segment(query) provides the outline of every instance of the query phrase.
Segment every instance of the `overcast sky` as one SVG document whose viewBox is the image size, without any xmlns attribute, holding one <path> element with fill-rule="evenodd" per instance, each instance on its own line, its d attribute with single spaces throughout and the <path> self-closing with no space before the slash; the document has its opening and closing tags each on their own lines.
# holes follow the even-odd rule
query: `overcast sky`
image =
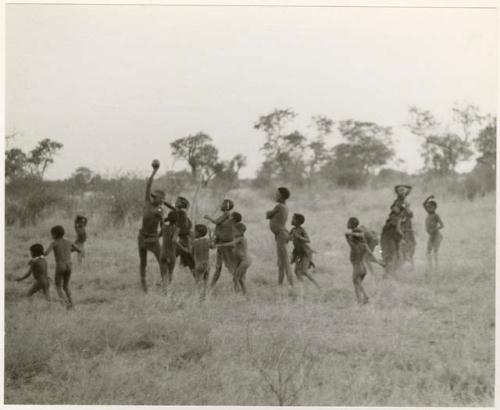
<svg viewBox="0 0 500 410">
<path fill-rule="evenodd" d="M 415 9 L 199 7 L 69 6 L 6 5 L 6 133 L 15 129 L 21 133 L 13 144 L 28 150 L 40 139 L 48 137 L 64 143 L 64 147 L 47 174 L 47 178 L 66 178 L 82 164 L 100 173 L 122 170 L 149 171 L 151 158 L 159 158 L 165 171 L 175 165 L 169 154 L 169 141 L 203 130 L 211 135 L 225 160 L 240 152 L 249 159 L 243 176 L 253 176 L 262 159 L 259 149 L 265 138 L 252 126 L 258 117 L 277 108 L 293 108 L 299 115 L 293 127 L 307 133 L 312 131 L 308 126 L 312 115 L 323 114 L 338 120 L 353 118 L 393 126 L 398 140 L 397 155 L 405 161 L 401 168 L 413 172 L 421 166 L 417 141 L 402 126 L 406 120 L 408 106 L 413 104 L 429 109 L 445 121 L 454 101 L 475 103 L 485 112 L 496 113 L 496 11 L 484 9 Z"/>
</svg>

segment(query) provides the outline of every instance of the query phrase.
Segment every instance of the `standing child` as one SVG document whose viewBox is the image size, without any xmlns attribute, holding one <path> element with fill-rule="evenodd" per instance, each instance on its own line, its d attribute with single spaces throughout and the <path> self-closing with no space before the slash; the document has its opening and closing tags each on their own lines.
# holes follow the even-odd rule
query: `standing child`
<svg viewBox="0 0 500 410">
<path fill-rule="evenodd" d="M 146 274 L 147 260 L 147 251 L 153 253 L 159 265 L 162 281 L 165 282 L 165 277 L 160 260 L 160 245 L 158 232 L 158 228 L 161 228 L 163 223 L 163 212 L 162 205 L 165 200 L 165 192 L 161 190 L 156 190 L 151 192 L 152 185 L 154 177 L 158 170 L 160 165 L 157 159 L 152 162 L 153 171 L 147 182 L 146 188 L 145 199 L 143 210 L 142 226 L 139 231 L 138 240 L 138 246 L 140 261 L 140 280 L 143 291 L 147 292 Z"/>
<path fill-rule="evenodd" d="M 231 216 L 231 211 L 234 207 L 233 201 L 229 199 L 224 199 L 221 204 L 220 208 L 221 214 L 218 218 L 214 219 L 207 215 L 203 217 L 215 225 L 214 238 L 215 244 L 233 241 L 234 236 L 233 231 L 234 221 Z M 213 279 L 212 277 L 211 287 L 214 287 L 220 276 L 223 264 L 225 264 L 227 269 L 231 272 L 235 269 L 232 265 L 232 254 L 231 256 L 232 249 L 228 247 L 217 248 L 216 260 L 216 264 Z"/>
<path fill-rule="evenodd" d="M 56 266 L 55 267 L 55 284 L 57 293 L 60 298 L 66 305 L 68 309 L 72 309 L 73 305 L 71 293 L 69 287 L 69 282 L 72 271 L 71 252 L 81 252 L 78 248 L 68 240 L 64 239 L 65 232 L 63 227 L 58 225 L 53 227 L 51 230 L 51 234 L 53 241 L 46 250 L 45 255 L 46 257 L 52 250 L 54 253 Z"/>
<path fill-rule="evenodd" d="M 288 216 L 288 209 L 286 205 L 286 201 L 290 196 L 290 191 L 285 187 L 279 187 L 275 194 L 276 206 L 270 211 L 266 212 L 266 218 L 269 219 L 269 226 L 271 231 L 275 236 L 277 252 L 278 276 L 278 284 L 283 285 L 284 276 L 286 276 L 290 285 L 293 286 L 293 279 L 291 273 L 291 269 L 287 249 L 287 244 L 289 237 L 288 233 L 285 227 Z"/>
<path fill-rule="evenodd" d="M 248 245 L 244 234 L 246 230 L 246 226 L 241 222 L 237 222 L 234 226 L 234 231 L 235 237 L 231 242 L 223 243 L 216 245 L 217 248 L 232 247 L 233 249 L 233 254 L 236 267 L 234 268 L 233 279 L 234 289 L 237 294 L 240 288 L 244 296 L 247 292 L 245 281 L 246 273 L 251 264 L 251 259 L 248 253 Z"/>
<path fill-rule="evenodd" d="M 192 223 L 186 212 L 189 207 L 189 201 L 184 197 L 180 196 L 176 199 L 175 206 L 175 211 L 177 215 L 177 226 L 179 230 L 178 235 L 179 240 L 178 242 L 180 246 L 177 247 L 177 254 L 180 258 L 181 265 L 188 267 L 194 276 L 194 261 L 191 253 L 192 241 L 192 231 L 191 233 Z"/>
<path fill-rule="evenodd" d="M 427 271 L 432 270 L 433 268 L 433 258 L 434 260 L 434 266 L 437 270 L 439 268 L 438 263 L 438 254 L 442 238 L 440 230 L 444 228 L 444 225 L 440 217 L 436 212 L 437 207 L 437 203 L 434 199 L 434 195 L 430 195 L 423 203 L 424 208 L 428 214 L 425 222 L 426 230 L 429 235 L 427 246 Z"/>
<path fill-rule="evenodd" d="M 350 229 L 351 233 L 358 234 L 362 235 L 363 239 L 367 246 L 369 252 L 365 252 L 363 260 L 366 267 L 371 274 L 375 273 L 373 271 L 372 262 L 380 263 L 374 258 L 373 252 L 375 248 L 379 242 L 377 236 L 375 232 L 359 224 L 358 218 L 353 217 L 348 219 L 348 229 Z"/>
<path fill-rule="evenodd" d="M 35 282 L 28 291 L 27 296 L 30 297 L 41 289 L 47 301 L 50 301 L 49 286 L 49 281 L 47 269 L 47 263 L 44 254 L 44 247 L 40 244 L 33 244 L 30 248 L 30 253 L 32 258 L 29 263 L 29 270 L 24 276 L 16 278 L 16 281 L 21 281 L 27 278 L 32 274 Z"/>
<path fill-rule="evenodd" d="M 194 278 L 200 292 L 200 297 L 203 301 L 205 297 L 210 268 L 209 263 L 209 251 L 212 246 L 210 239 L 206 237 L 208 230 L 206 226 L 202 224 L 196 224 L 194 229 L 195 233 L 195 238 L 192 244 L 192 252 L 194 263 Z"/>
<path fill-rule="evenodd" d="M 305 217 L 301 214 L 294 214 L 292 218 L 292 224 L 294 227 L 290 232 L 290 236 L 294 246 L 291 263 L 295 263 L 295 274 L 298 280 L 302 282 L 303 280 L 303 276 L 307 277 L 319 290 L 320 288 L 318 284 L 308 272 L 308 270 L 312 262 L 312 254 L 313 252 L 309 245 L 310 241 L 308 234 L 302 226 L 305 221 Z"/>
<path fill-rule="evenodd" d="M 391 212 L 395 212 L 398 211 L 400 228 L 402 235 L 400 250 L 401 252 L 402 262 L 410 262 L 411 268 L 413 271 L 414 265 L 414 258 L 416 243 L 414 231 L 412 225 L 413 213 L 410 208 L 410 205 L 406 199 L 412 190 L 412 187 L 408 185 L 396 185 L 394 189 L 397 196 L 391 207 Z"/>
<path fill-rule="evenodd" d="M 163 239 L 162 241 L 161 262 L 163 266 L 163 269 L 167 278 L 167 284 L 171 284 L 173 277 L 173 272 L 176 264 L 177 244 L 179 229 L 177 225 L 178 216 L 176 211 L 170 211 L 165 220 L 162 230 L 162 235 Z"/>
<path fill-rule="evenodd" d="M 83 261 L 83 259 L 85 256 L 85 244 L 87 237 L 86 228 L 88 220 L 85 216 L 77 215 L 74 222 L 74 226 L 76 234 L 76 238 L 75 245 L 82 251 L 78 255 L 78 261 L 80 265 Z"/>
</svg>

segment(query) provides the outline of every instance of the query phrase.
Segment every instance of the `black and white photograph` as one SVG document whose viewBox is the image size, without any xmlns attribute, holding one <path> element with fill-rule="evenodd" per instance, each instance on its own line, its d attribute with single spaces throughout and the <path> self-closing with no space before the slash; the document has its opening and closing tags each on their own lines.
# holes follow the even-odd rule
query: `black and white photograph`
<svg viewBox="0 0 500 410">
<path fill-rule="evenodd" d="M 3 2 L 4 111 L 3 289 L 4 293 L 3 398 L 4 405 L 78 405 L 412 407 L 495 407 L 496 192 L 498 68 L 498 2 L 490 0 L 256 1 L 11 1 Z"/>
</svg>

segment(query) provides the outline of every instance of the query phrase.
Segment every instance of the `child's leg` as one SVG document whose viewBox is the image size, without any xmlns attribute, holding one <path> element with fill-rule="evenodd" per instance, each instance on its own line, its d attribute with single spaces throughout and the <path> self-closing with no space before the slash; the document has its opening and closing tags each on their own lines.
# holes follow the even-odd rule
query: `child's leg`
<svg viewBox="0 0 500 410">
<path fill-rule="evenodd" d="M 64 276 L 63 270 L 62 268 L 56 265 L 55 282 L 56 290 L 59 297 L 66 306 L 68 303 L 64 294 L 62 290 L 63 274 Z"/>
<path fill-rule="evenodd" d="M 35 282 L 30 288 L 27 293 L 28 298 L 29 297 L 31 297 L 37 292 L 43 289 L 43 285 L 40 282 L 36 281 Z"/>
<path fill-rule="evenodd" d="M 237 277 L 239 285 L 241 289 L 243 295 L 246 295 L 247 291 L 246 287 L 245 282 L 246 273 L 251 263 L 249 259 L 240 262 L 235 272 L 235 277 Z"/>
<path fill-rule="evenodd" d="M 166 268 L 165 266 L 167 277 L 167 283 L 169 284 L 172 282 L 173 278 L 173 273 L 175 268 L 176 260 L 175 256 L 170 256 L 166 261 Z"/>
<path fill-rule="evenodd" d="M 140 280 L 142 288 L 144 292 L 147 292 L 146 274 L 147 260 L 147 250 L 142 242 L 142 238 L 139 237 L 138 242 L 138 249 L 140 261 Z"/>
<path fill-rule="evenodd" d="M 159 241 L 150 246 L 149 250 L 152 252 L 155 257 L 159 266 L 162 284 L 166 284 L 166 273 L 165 266 L 166 265 L 161 262 L 161 249 Z"/>
<path fill-rule="evenodd" d="M 63 289 L 66 294 L 68 303 L 68 308 L 72 308 L 73 306 L 71 293 L 69 287 L 69 282 L 71 274 L 71 267 L 69 264 L 63 276 Z"/>
<path fill-rule="evenodd" d="M 366 271 L 362 262 L 358 262 L 353 264 L 353 283 L 354 285 L 356 298 L 359 304 L 363 304 L 366 303 L 368 298 L 361 284 L 365 273 L 366 275 Z"/>
<path fill-rule="evenodd" d="M 283 231 L 278 234 L 276 238 L 277 248 L 277 252 L 279 272 L 279 284 L 283 284 L 283 276 L 286 275 L 290 285 L 293 286 L 293 278 L 291 273 L 291 269 L 288 256 L 287 247 L 287 233 Z"/>
<path fill-rule="evenodd" d="M 439 269 L 439 257 L 438 257 L 440 246 L 442 239 L 442 235 L 438 232 L 435 239 L 433 249 L 434 260 L 434 264 L 436 269 Z"/>
<path fill-rule="evenodd" d="M 308 271 L 311 261 L 311 257 L 307 254 L 302 257 L 301 261 L 301 274 L 306 277 L 320 290 L 320 286 L 310 274 Z"/>
<path fill-rule="evenodd" d="M 48 278 L 45 283 L 43 285 L 43 292 L 45 297 L 48 302 L 50 302 L 50 284 Z"/>
<path fill-rule="evenodd" d="M 216 256 L 216 260 L 214 274 L 211 283 L 211 287 L 215 286 L 221 274 L 223 262 L 222 252 L 221 248 L 217 248 Z"/>
</svg>

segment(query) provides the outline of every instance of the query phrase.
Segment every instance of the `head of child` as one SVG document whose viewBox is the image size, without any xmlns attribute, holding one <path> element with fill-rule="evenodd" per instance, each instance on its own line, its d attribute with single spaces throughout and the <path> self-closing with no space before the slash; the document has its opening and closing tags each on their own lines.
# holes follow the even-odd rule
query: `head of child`
<svg viewBox="0 0 500 410">
<path fill-rule="evenodd" d="M 411 190 L 411 187 L 409 186 L 402 185 L 398 185 L 396 186 L 395 187 L 395 193 L 396 193 L 398 198 L 401 199 L 402 199 L 406 198 L 409 194 Z"/>
<path fill-rule="evenodd" d="M 75 219 L 75 223 L 81 225 L 85 226 L 87 223 L 87 219 L 86 217 L 81 215 L 77 215 Z"/>
<path fill-rule="evenodd" d="M 154 206 L 159 206 L 165 201 L 166 195 L 164 191 L 162 190 L 156 190 L 151 193 L 151 201 Z"/>
<path fill-rule="evenodd" d="M 202 238 L 206 236 L 208 232 L 207 226 L 202 224 L 196 224 L 194 229 L 196 238 Z"/>
<path fill-rule="evenodd" d="M 166 219 L 164 220 L 170 225 L 174 225 L 176 224 L 178 220 L 178 216 L 176 212 L 174 211 L 170 211 L 168 214 Z"/>
<path fill-rule="evenodd" d="M 64 237 L 65 232 L 63 227 L 59 225 L 58 225 L 51 228 L 51 235 L 54 240 L 60 239 Z"/>
<path fill-rule="evenodd" d="M 430 200 L 426 202 L 425 206 L 425 210 L 430 214 L 432 214 L 436 212 L 437 206 L 437 202 L 433 200 Z"/>
<path fill-rule="evenodd" d="M 176 198 L 175 204 L 175 208 L 180 209 L 186 209 L 186 211 L 189 207 L 189 201 L 184 197 L 180 196 Z"/>
<path fill-rule="evenodd" d="M 246 231 L 246 225 L 241 222 L 239 222 L 234 225 L 234 233 L 236 237 L 242 237 Z"/>
<path fill-rule="evenodd" d="M 359 226 L 359 222 L 358 218 L 354 217 L 350 217 L 348 220 L 347 224 L 347 228 L 352 230 Z"/>
<path fill-rule="evenodd" d="M 30 248 L 30 253 L 32 258 L 36 258 L 41 256 L 44 255 L 44 249 L 42 244 L 36 243 L 37 244 L 33 244 Z"/>
<path fill-rule="evenodd" d="M 231 214 L 231 218 L 234 223 L 240 223 L 242 220 L 242 215 L 240 213 L 236 212 L 232 212 Z"/>
<path fill-rule="evenodd" d="M 277 202 L 281 202 L 283 203 L 287 201 L 285 200 L 288 200 L 290 196 L 290 191 L 285 187 L 279 187 L 276 192 L 275 195 L 275 199 Z"/>
<path fill-rule="evenodd" d="M 231 211 L 234 207 L 234 204 L 232 200 L 228 199 L 224 199 L 221 204 L 220 210 L 223 212 L 227 212 Z"/>
<path fill-rule="evenodd" d="M 296 227 L 299 227 L 304 224 L 305 220 L 305 217 L 301 214 L 295 213 L 292 218 L 292 225 Z"/>
</svg>

